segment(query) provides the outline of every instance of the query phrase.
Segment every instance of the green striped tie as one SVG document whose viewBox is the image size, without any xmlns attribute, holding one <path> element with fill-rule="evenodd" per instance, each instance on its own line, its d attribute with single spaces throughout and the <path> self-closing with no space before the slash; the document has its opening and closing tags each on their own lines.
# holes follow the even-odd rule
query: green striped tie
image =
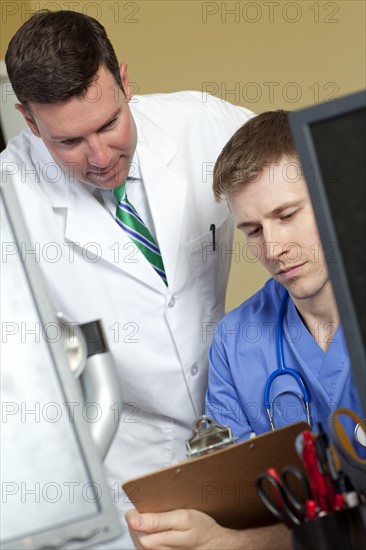
<svg viewBox="0 0 366 550">
<path fill-rule="evenodd" d="M 158 244 L 146 226 L 133 206 L 128 199 L 126 191 L 126 181 L 122 185 L 114 189 L 114 195 L 117 200 L 116 221 L 130 237 L 165 283 L 167 285 L 167 280 L 164 265 Z"/>
</svg>

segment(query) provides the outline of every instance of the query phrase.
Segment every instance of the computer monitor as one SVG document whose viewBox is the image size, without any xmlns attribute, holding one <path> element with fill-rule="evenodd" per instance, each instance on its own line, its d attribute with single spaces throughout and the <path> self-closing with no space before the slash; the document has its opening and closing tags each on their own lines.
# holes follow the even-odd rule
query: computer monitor
<svg viewBox="0 0 366 550">
<path fill-rule="evenodd" d="M 354 377 L 358 390 L 364 415 L 366 412 L 366 387 L 365 342 L 366 325 L 365 264 L 366 207 L 365 203 L 366 187 L 366 92 L 362 91 L 357 93 L 290 113 L 289 117 L 290 125 L 311 198 L 344 331 Z"/>
<path fill-rule="evenodd" d="M 2 322 L 1 389 L 2 413 L 0 437 L 1 441 L 1 486 L 2 492 L 0 522 L 1 548 L 5 550 L 60 548 L 88 548 L 119 535 L 121 530 L 117 512 L 103 470 L 101 460 L 92 441 L 80 393 L 70 371 L 55 312 L 48 297 L 35 255 L 28 252 L 33 248 L 24 225 L 11 176 L 7 176 L 2 183 L 0 197 L 1 219 L 1 312 Z M 28 251 L 25 262 L 24 251 Z"/>
</svg>

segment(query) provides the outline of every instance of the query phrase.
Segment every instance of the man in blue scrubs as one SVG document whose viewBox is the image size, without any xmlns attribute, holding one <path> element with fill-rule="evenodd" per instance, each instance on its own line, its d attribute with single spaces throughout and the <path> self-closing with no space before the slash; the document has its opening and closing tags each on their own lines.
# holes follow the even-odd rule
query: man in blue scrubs
<svg viewBox="0 0 366 550">
<path fill-rule="evenodd" d="M 217 199 L 225 197 L 234 215 L 238 228 L 244 232 L 248 246 L 272 277 L 260 291 L 221 320 L 216 331 L 210 353 L 209 385 L 206 400 L 206 412 L 220 423 L 230 425 L 241 441 L 253 432 L 257 434 L 269 431 L 271 427 L 264 405 L 264 389 L 269 375 L 278 368 L 275 335 L 280 301 L 287 288 L 290 296 L 285 310 L 283 339 L 285 366 L 297 370 L 305 380 L 311 396 L 310 409 L 313 429 L 320 420 L 326 430 L 330 412 L 340 406 L 348 407 L 361 415 L 359 399 L 352 380 L 346 346 L 310 199 L 293 143 L 285 111 L 262 113 L 252 119 L 237 131 L 224 148 L 216 163 L 214 175 L 214 191 Z M 157 514 L 141 514 L 131 509 L 126 516 L 137 548 L 252 549 L 285 549 L 293 546 L 283 525 L 240 531 L 223 528 L 207 515 L 194 510 L 180 510 Z M 279 376 L 272 384 L 270 398 L 273 403 L 273 419 L 276 427 L 306 419 L 300 388 L 291 376 Z"/>
<path fill-rule="evenodd" d="M 340 406 L 349 408 L 361 415 L 360 403 L 351 375 L 350 362 L 324 255 L 306 183 L 303 177 L 290 131 L 286 111 L 261 113 L 238 130 L 224 148 L 215 166 L 214 191 L 216 198 L 225 197 L 234 215 L 237 226 L 245 235 L 246 245 L 268 271 L 272 277 L 259 292 L 223 318 L 218 326 L 210 352 L 209 384 L 206 401 L 206 412 L 222 424 L 229 424 L 240 441 L 246 438 L 253 432 L 257 435 L 272 429 L 264 402 L 265 385 L 270 374 L 278 368 L 275 332 L 281 299 L 287 289 L 289 296 L 283 321 L 282 334 L 285 366 L 298 372 L 308 387 L 311 399 L 310 408 L 312 429 L 316 432 L 317 422 L 321 421 L 326 432 L 330 413 Z M 282 374 L 273 380 L 269 395 L 275 427 L 307 419 L 302 391 L 294 377 Z"/>
</svg>

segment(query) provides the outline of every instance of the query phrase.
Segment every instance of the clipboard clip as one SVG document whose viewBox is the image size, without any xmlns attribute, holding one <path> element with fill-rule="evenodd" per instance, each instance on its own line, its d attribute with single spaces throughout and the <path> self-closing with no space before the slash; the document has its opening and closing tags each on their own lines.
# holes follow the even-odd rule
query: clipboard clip
<svg viewBox="0 0 366 550">
<path fill-rule="evenodd" d="M 196 419 L 193 425 L 192 435 L 190 439 L 186 440 L 186 444 L 187 456 L 190 458 L 196 457 L 206 453 L 220 449 L 234 443 L 238 438 L 233 436 L 230 427 L 218 424 L 207 415 L 202 415 Z"/>
</svg>

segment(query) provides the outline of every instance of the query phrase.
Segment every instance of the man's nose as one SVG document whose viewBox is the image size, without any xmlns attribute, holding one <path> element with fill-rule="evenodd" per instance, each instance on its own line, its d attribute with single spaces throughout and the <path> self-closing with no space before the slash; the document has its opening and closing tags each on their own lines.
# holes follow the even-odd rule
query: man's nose
<svg viewBox="0 0 366 550">
<path fill-rule="evenodd" d="M 93 166 L 102 170 L 109 167 L 110 160 L 110 156 L 108 153 L 108 148 L 102 139 L 97 136 L 89 140 L 88 145 L 88 154 L 87 152 L 88 163 Z"/>
<path fill-rule="evenodd" d="M 292 243 L 289 242 L 283 229 L 279 227 L 275 227 L 272 225 L 268 225 L 267 227 L 263 227 L 264 247 L 264 253 L 267 261 L 275 261 L 280 259 L 280 258 L 289 254 L 291 250 Z"/>
</svg>

